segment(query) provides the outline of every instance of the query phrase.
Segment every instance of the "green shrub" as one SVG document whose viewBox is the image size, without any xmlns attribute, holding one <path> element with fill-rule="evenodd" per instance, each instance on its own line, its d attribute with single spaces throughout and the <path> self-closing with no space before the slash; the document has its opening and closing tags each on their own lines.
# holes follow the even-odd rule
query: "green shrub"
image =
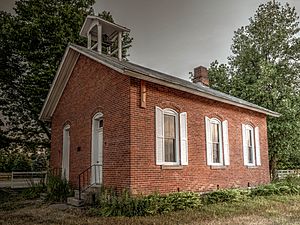
<svg viewBox="0 0 300 225">
<path fill-rule="evenodd" d="M 238 202 L 243 201 L 251 197 L 277 195 L 283 195 L 300 194 L 300 178 L 289 178 L 278 182 L 261 186 L 249 190 L 237 189 L 228 189 L 215 191 L 199 196 L 199 194 L 190 192 L 183 192 L 171 193 L 167 195 L 154 194 L 146 196 L 131 196 L 129 192 L 126 190 L 119 194 L 113 189 L 101 188 L 97 198 L 96 207 L 89 210 L 89 214 L 101 216 L 128 216 L 126 217 L 153 215 L 162 214 L 174 211 L 199 208 L 203 204 L 211 204 L 227 202 Z"/>
<path fill-rule="evenodd" d="M 179 210 L 183 210 L 193 208 L 198 208 L 201 204 L 200 195 L 192 192 L 178 192 L 176 193 L 172 193 L 167 196 L 167 201 L 173 206 L 175 211 Z"/>
<path fill-rule="evenodd" d="M 294 185 L 298 186 L 296 185 L 300 186 L 300 177 L 292 176 L 294 175 L 290 175 L 286 177 L 287 178 L 274 182 L 277 184 L 281 184 L 296 186 Z"/>
<path fill-rule="evenodd" d="M 225 202 L 236 202 L 244 200 L 249 197 L 250 192 L 249 190 L 231 189 L 226 189 L 224 190 L 220 190 L 212 192 L 205 194 L 202 196 L 202 200 L 204 204 L 211 204 Z"/>
<path fill-rule="evenodd" d="M 93 208 L 88 212 L 93 215 L 104 216 L 108 217 L 109 216 L 129 216 L 127 217 L 136 216 L 141 216 L 145 214 L 146 205 L 147 203 L 143 197 L 132 197 L 127 190 L 122 191 L 119 195 L 113 188 L 105 189 L 107 188 L 101 188 L 101 189 L 96 202 L 96 208 Z"/>
<path fill-rule="evenodd" d="M 68 197 L 72 196 L 73 192 L 73 191 L 68 181 L 64 178 L 58 177 L 60 176 L 55 176 L 51 174 L 49 174 L 48 177 L 46 187 L 47 185 L 47 191 L 46 200 L 50 201 L 61 202 L 66 202 L 67 198 Z"/>
<path fill-rule="evenodd" d="M 168 213 L 168 212 L 175 211 L 174 205 L 171 202 L 171 197 L 168 197 L 172 194 L 168 195 L 165 195 L 154 194 L 144 197 L 144 199 L 146 207 L 145 211 L 145 215 L 152 215 Z"/>
<path fill-rule="evenodd" d="M 299 178 L 287 178 L 287 179 L 279 181 L 276 182 L 268 185 L 260 186 L 251 190 L 251 195 L 252 197 L 259 196 L 281 195 L 291 195 L 300 194 L 300 186 L 298 182 L 299 182 Z"/>
<path fill-rule="evenodd" d="M 111 189 L 102 189 L 98 197 L 97 203 L 95 208 L 90 209 L 89 213 L 93 215 L 104 216 L 128 216 L 126 217 L 151 215 L 162 214 L 173 211 L 189 209 L 198 207 L 202 204 L 198 194 L 189 192 L 183 192 L 173 193 L 168 195 L 164 195 L 154 194 L 146 196 L 131 196 L 128 191 L 124 191 L 118 195 Z"/>
<path fill-rule="evenodd" d="M 251 190 L 251 195 L 252 197 L 259 196 L 265 196 L 276 195 L 280 194 L 279 190 L 277 186 L 278 185 L 272 184 L 268 184 L 270 185 L 265 185 L 257 187 Z"/>
</svg>

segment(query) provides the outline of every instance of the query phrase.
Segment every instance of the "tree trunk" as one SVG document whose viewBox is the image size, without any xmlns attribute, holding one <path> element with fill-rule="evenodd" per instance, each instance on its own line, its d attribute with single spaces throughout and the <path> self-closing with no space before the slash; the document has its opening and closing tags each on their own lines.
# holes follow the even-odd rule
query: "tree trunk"
<svg viewBox="0 0 300 225">
<path fill-rule="evenodd" d="M 276 169 L 277 165 L 277 159 L 276 154 L 272 154 L 270 160 L 270 166 L 269 164 L 270 170 L 271 180 L 273 181 L 277 179 L 277 173 Z"/>
</svg>

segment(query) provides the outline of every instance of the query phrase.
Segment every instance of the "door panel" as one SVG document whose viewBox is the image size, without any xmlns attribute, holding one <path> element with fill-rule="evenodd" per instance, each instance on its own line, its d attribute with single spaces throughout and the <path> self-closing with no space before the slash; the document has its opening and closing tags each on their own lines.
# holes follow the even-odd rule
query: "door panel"
<svg viewBox="0 0 300 225">
<path fill-rule="evenodd" d="M 69 167 L 70 149 L 70 137 L 69 126 L 68 126 L 64 128 L 63 135 L 63 143 L 62 160 L 62 177 L 67 179 L 68 181 L 69 179 Z"/>
<path fill-rule="evenodd" d="M 92 156 L 92 160 L 91 160 L 93 167 L 92 166 L 91 180 L 91 184 L 101 184 L 102 182 L 102 172 L 103 152 L 103 122 L 102 118 L 98 119 L 95 119 L 93 123 L 94 128 L 93 131 L 93 139 Z"/>
</svg>

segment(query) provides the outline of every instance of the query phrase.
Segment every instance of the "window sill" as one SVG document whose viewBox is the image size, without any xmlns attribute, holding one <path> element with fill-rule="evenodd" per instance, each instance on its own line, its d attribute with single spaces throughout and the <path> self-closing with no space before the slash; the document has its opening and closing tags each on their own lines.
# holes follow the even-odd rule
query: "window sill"
<svg viewBox="0 0 300 225">
<path fill-rule="evenodd" d="M 260 167 L 256 165 L 255 165 L 246 165 L 246 168 L 251 169 L 256 169 Z"/>
<path fill-rule="evenodd" d="M 212 165 L 211 164 L 210 169 L 215 170 L 224 170 L 228 167 L 227 166 L 221 165 Z"/>
<path fill-rule="evenodd" d="M 161 169 L 166 170 L 179 170 L 183 169 L 183 166 L 181 165 L 161 165 Z"/>
</svg>

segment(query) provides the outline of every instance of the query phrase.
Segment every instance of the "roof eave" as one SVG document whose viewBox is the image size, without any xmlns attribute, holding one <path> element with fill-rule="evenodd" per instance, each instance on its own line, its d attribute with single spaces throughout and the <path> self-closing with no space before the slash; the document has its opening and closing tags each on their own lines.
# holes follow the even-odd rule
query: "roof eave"
<svg viewBox="0 0 300 225">
<path fill-rule="evenodd" d="M 102 21 L 102 23 L 105 23 L 110 25 L 123 32 L 130 32 L 130 29 L 127 28 L 115 23 L 112 23 L 106 20 L 100 18 L 96 16 L 87 16 L 82 27 L 81 28 L 80 32 L 79 33 L 80 36 L 87 37 L 86 28 L 87 24 L 88 26 L 89 21 L 95 20 Z M 89 26 L 90 28 L 90 25 Z"/>
<path fill-rule="evenodd" d="M 51 118 L 55 110 L 59 100 L 68 81 L 62 80 L 63 78 L 67 80 L 68 80 L 70 75 L 72 72 L 74 68 L 80 53 L 77 50 L 73 51 L 74 49 L 69 45 L 66 50 L 64 54 L 61 62 L 58 69 L 53 81 L 42 109 L 39 116 L 39 120 L 44 121 L 51 121 Z M 68 75 L 67 77 L 61 76 L 62 71 L 67 73 Z M 73 54 L 69 53 L 71 49 L 73 52 Z M 64 66 L 68 64 L 68 67 Z M 70 63 L 65 63 L 67 61 Z"/>
<path fill-rule="evenodd" d="M 150 74 L 146 74 L 128 69 L 125 67 L 121 67 L 115 66 L 108 62 L 79 49 L 75 46 L 69 45 L 66 50 L 62 60 L 56 74 L 40 114 L 39 119 L 43 121 L 50 121 L 65 87 L 72 72 L 80 55 L 81 54 L 114 70 L 120 73 L 133 77 L 162 85 L 180 90 L 206 98 L 217 101 L 236 106 L 246 109 L 264 114 L 275 117 L 279 117 L 281 115 L 276 112 L 262 108 L 258 108 L 249 106 L 244 104 L 233 101 L 204 92 L 200 90 L 191 88 L 181 84 L 177 82 L 172 82 L 160 79 Z M 66 73 L 66 76 L 61 76 L 61 73 Z M 66 68 L 65 64 L 72 64 L 67 67 Z M 73 54 L 69 54 L 71 49 Z"/>
<path fill-rule="evenodd" d="M 195 90 L 184 86 L 177 83 L 173 83 L 156 78 L 151 77 L 146 74 L 140 73 L 127 69 L 125 69 L 125 74 L 136 78 L 141 79 L 155 83 L 156 83 L 169 87 L 184 91 L 193 94 L 206 98 L 214 100 L 228 104 L 236 106 L 264 114 L 275 117 L 279 117 L 280 115 L 279 113 L 271 111 L 271 110 L 260 109 L 249 106 L 236 102 L 232 101 L 219 97 L 206 93 L 202 92 L 199 90 Z"/>
</svg>

